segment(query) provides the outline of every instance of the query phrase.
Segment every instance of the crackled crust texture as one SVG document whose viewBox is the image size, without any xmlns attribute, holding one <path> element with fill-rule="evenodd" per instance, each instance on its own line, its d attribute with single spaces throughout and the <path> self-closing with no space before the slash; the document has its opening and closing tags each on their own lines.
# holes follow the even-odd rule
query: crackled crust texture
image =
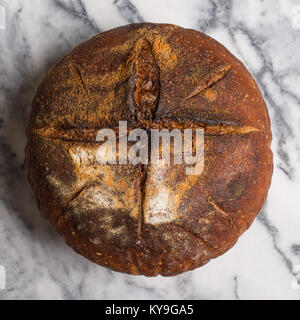
<svg viewBox="0 0 300 320">
<path fill-rule="evenodd" d="M 27 130 L 26 165 L 29 180 L 43 216 L 50 221 L 71 247 L 80 254 L 99 264 L 121 272 L 151 276 L 159 274 L 170 276 L 201 266 L 231 248 L 260 211 L 267 195 L 273 168 L 272 160 L 270 123 L 267 108 L 255 82 L 245 67 L 218 42 L 199 32 L 172 25 L 144 23 L 128 25 L 98 35 L 74 49 L 52 68 L 38 89 L 34 100 Z M 204 128 L 205 159 L 203 174 L 186 176 L 185 165 L 101 165 L 96 162 L 96 153 L 99 145 L 96 141 L 97 131 L 102 128 L 117 128 L 119 120 L 127 120 L 130 128 Z"/>
</svg>

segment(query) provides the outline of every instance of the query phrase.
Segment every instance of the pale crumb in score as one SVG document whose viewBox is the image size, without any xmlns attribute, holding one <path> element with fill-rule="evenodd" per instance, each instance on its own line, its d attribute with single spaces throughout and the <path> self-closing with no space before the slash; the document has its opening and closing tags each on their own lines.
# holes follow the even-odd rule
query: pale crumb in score
<svg viewBox="0 0 300 320">
<path fill-rule="evenodd" d="M 146 220 L 149 223 L 153 224 L 157 224 L 169 222 L 175 219 L 173 208 L 174 206 L 172 196 L 170 191 L 166 187 L 162 186 L 158 194 L 152 196 L 149 202 L 149 213 Z"/>
</svg>

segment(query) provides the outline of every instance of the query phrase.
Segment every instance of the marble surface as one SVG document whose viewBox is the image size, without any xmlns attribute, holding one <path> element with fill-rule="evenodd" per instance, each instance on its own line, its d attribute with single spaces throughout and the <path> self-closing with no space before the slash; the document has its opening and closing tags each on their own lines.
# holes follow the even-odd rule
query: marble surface
<svg viewBox="0 0 300 320">
<path fill-rule="evenodd" d="M 13 0 L 0 0 L 0 6 L 6 10 L 6 28 L 4 29 L 4 14 L 0 15 L 0 263 L 6 270 L 6 290 L 0 290 L 0 299 L 300 299 L 300 285 L 296 284 L 300 276 L 300 91 L 300 1 L 274 0 L 219 1 L 186 0 L 100 0 L 33 0 L 29 1 Z M 37 209 L 24 174 L 24 148 L 26 141 L 24 131 L 32 97 L 37 86 L 49 68 L 63 55 L 79 43 L 102 31 L 129 23 L 143 21 L 172 23 L 200 30 L 217 39 L 245 63 L 256 79 L 268 104 L 274 138 L 272 145 L 275 167 L 272 184 L 266 205 L 252 226 L 229 252 L 199 269 L 172 278 L 150 278 L 120 274 L 95 265 L 73 252 L 41 217 Z"/>
</svg>

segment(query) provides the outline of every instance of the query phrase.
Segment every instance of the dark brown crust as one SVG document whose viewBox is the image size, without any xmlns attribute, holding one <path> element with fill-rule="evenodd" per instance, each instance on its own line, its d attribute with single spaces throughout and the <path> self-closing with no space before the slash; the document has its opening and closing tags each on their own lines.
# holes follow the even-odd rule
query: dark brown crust
<svg viewBox="0 0 300 320">
<path fill-rule="evenodd" d="M 76 252 L 99 264 L 121 272 L 151 276 L 159 274 L 170 276 L 201 266 L 231 248 L 260 211 L 266 198 L 273 170 L 270 123 L 266 105 L 255 82 L 242 63 L 229 53 L 220 43 L 197 31 L 181 28 L 173 25 L 144 23 L 130 25 L 105 32 L 80 45 L 63 58 L 48 74 L 38 89 L 34 100 L 27 130 L 26 165 L 27 174 L 42 214 L 60 233 Z M 119 120 L 127 120 L 130 127 L 157 128 L 195 128 L 200 127 L 205 129 L 205 161 L 204 172 L 199 176 L 186 176 L 184 165 L 172 165 L 168 167 L 149 165 L 97 165 L 95 159 L 98 144 L 95 140 L 98 129 L 107 127 L 117 128 Z M 164 191 L 170 196 L 170 205 L 157 213 L 153 208 L 153 200 Z"/>
</svg>

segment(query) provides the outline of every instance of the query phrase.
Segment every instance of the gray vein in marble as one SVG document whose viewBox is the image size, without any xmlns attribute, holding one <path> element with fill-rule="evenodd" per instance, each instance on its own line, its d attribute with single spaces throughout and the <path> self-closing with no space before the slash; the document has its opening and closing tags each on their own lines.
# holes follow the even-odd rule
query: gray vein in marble
<svg viewBox="0 0 300 320">
<path fill-rule="evenodd" d="M 83 20 L 86 24 L 90 26 L 91 28 L 95 33 L 96 34 L 101 32 L 100 28 L 99 28 L 94 20 L 90 18 L 88 14 L 84 4 L 83 1 L 79 0 L 54 0 L 55 5 L 60 9 L 61 9 L 73 16 Z"/>
<path fill-rule="evenodd" d="M 280 256 L 284 264 L 291 275 L 296 275 L 294 271 L 293 270 L 293 264 L 292 262 L 287 256 L 284 252 L 279 246 L 278 244 L 279 236 L 279 232 L 278 230 L 272 223 L 265 212 L 266 211 L 263 211 L 258 215 L 257 220 L 261 222 L 272 239 L 273 246 L 276 251 Z"/>
<path fill-rule="evenodd" d="M 239 294 L 238 291 L 239 284 L 238 283 L 238 277 L 236 274 L 233 279 L 234 279 L 234 295 L 236 299 L 236 300 L 240 300 Z"/>
<path fill-rule="evenodd" d="M 296 256 L 300 256 L 300 245 L 293 244 L 291 247 L 293 254 L 298 255 Z"/>
<path fill-rule="evenodd" d="M 207 33 L 212 29 L 214 29 L 217 25 L 218 24 L 222 23 L 223 18 L 219 17 L 219 12 L 225 12 L 222 10 L 226 10 L 225 11 L 226 16 L 230 10 L 231 6 L 232 8 L 231 1 L 215 1 L 213 0 L 209 2 L 209 6 L 207 9 L 207 19 L 202 19 L 197 21 L 197 26 L 201 32 Z M 229 21 L 229 17 L 224 20 Z"/>
<path fill-rule="evenodd" d="M 139 23 L 144 22 L 144 20 L 135 6 L 128 0 L 114 0 L 114 3 L 120 12 L 121 15 L 130 23 Z"/>
</svg>

